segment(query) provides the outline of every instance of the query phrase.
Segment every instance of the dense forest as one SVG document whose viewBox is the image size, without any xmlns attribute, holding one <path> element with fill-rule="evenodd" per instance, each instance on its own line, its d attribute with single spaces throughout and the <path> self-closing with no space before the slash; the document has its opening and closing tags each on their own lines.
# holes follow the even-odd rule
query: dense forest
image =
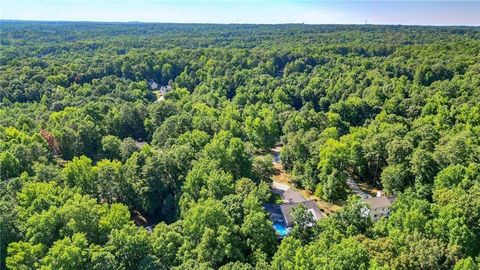
<svg viewBox="0 0 480 270">
<path fill-rule="evenodd" d="M 0 269 L 324 269 L 443 269 L 472 270 L 480 268 L 480 27 L 456 27 L 313 25 L 249 25 L 33 22 L 0 21 Z M 296 187 L 310 191 L 324 201 L 343 205 L 340 209 L 312 225 L 299 213 L 291 234 L 279 241 L 263 205 L 271 200 L 272 157 L 263 154 L 276 145 L 283 145 L 281 160 Z M 396 196 L 390 216 L 375 222 L 361 213 L 365 203 L 352 193 L 346 183 L 347 177 Z M 152 86 L 152 82 L 173 89 L 160 95 Z"/>
</svg>

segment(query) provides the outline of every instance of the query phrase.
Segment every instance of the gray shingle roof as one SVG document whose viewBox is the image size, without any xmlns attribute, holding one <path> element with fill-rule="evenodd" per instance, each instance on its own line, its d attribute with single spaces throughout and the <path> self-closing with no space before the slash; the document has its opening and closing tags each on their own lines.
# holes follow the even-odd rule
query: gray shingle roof
<svg viewBox="0 0 480 270">
<path fill-rule="evenodd" d="M 291 188 L 290 188 L 286 190 L 280 195 L 284 198 L 283 199 L 291 203 L 297 203 L 306 201 L 306 199 L 298 192 L 297 192 Z"/>
<path fill-rule="evenodd" d="M 286 226 L 289 227 L 293 225 L 292 216 L 292 211 L 301 204 L 303 204 L 309 211 L 310 209 L 314 216 L 314 220 L 318 220 L 324 217 L 324 215 L 318 207 L 315 201 L 311 200 L 312 201 L 307 201 L 295 203 L 285 203 L 280 205 L 280 208 L 284 217 Z"/>
<path fill-rule="evenodd" d="M 365 199 L 365 202 L 371 206 L 373 208 L 379 208 L 388 207 L 391 205 L 391 201 L 385 196 L 380 196 L 378 197 L 374 197 Z"/>
</svg>

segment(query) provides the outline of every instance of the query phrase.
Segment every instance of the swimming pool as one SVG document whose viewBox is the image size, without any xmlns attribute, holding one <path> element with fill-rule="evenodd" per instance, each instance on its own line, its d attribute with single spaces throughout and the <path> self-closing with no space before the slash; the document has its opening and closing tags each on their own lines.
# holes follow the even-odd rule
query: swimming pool
<svg viewBox="0 0 480 270">
<path fill-rule="evenodd" d="M 273 226 L 274 230 L 275 228 L 276 233 L 282 237 L 288 235 L 289 231 L 289 229 L 284 225 L 280 223 L 274 223 Z"/>
</svg>

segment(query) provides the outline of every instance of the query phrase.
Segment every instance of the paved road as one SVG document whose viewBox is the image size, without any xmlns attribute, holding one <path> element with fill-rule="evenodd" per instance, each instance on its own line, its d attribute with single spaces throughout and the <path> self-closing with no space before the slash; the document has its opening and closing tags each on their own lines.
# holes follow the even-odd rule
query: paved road
<svg viewBox="0 0 480 270">
<path fill-rule="evenodd" d="M 371 198 L 372 196 L 368 194 L 361 190 L 355 181 L 350 177 L 348 177 L 347 181 L 347 185 L 351 188 L 353 192 L 360 196 L 360 197 L 364 199 Z"/>
</svg>

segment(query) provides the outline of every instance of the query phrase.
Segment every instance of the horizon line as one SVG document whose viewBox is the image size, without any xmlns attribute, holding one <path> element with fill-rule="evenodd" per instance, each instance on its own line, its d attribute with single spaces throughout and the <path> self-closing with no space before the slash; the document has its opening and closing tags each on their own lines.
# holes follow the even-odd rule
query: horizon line
<svg viewBox="0 0 480 270">
<path fill-rule="evenodd" d="M 480 27 L 480 24 L 476 25 L 464 24 L 396 24 L 395 23 L 389 24 L 384 24 L 368 23 L 368 19 L 366 23 L 314 23 L 292 22 L 270 23 L 262 23 L 230 22 L 189 22 L 145 21 L 113 21 L 75 20 L 53 20 L 43 19 L 39 20 L 25 19 L 6 19 L 0 18 L 0 22 L 6 21 L 7 22 L 37 22 L 56 23 L 54 22 L 63 23 L 89 23 L 122 24 L 167 24 L 200 25 L 297 25 L 320 26 L 334 25 L 345 26 L 400 26 L 423 27 Z"/>
</svg>

